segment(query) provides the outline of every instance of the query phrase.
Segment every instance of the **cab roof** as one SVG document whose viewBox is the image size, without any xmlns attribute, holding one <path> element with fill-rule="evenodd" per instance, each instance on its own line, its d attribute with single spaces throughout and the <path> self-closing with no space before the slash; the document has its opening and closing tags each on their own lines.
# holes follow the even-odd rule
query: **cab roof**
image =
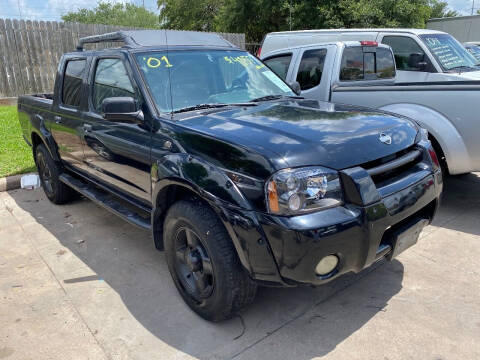
<svg viewBox="0 0 480 360">
<path fill-rule="evenodd" d="M 350 40 L 348 41 L 329 41 L 323 42 L 321 41 L 304 44 L 293 46 L 286 48 L 280 48 L 273 50 L 269 51 L 264 57 L 262 54 L 261 58 L 264 59 L 265 57 L 276 56 L 280 53 L 284 53 L 288 50 L 290 50 L 309 48 L 316 46 L 335 46 L 339 47 L 343 45 L 343 46 L 348 47 L 355 47 L 370 46 L 382 48 L 390 48 L 390 46 L 385 44 L 380 43 L 376 43 L 376 45 L 362 45 L 362 41 Z"/>
<path fill-rule="evenodd" d="M 213 33 L 188 31 L 164 30 L 135 30 L 131 31 L 120 31 L 98 35 L 91 36 L 80 38 L 77 47 L 77 51 L 82 51 L 85 44 L 116 42 L 123 42 L 125 48 L 158 47 L 181 46 L 198 46 L 219 47 L 237 49 L 237 47 L 217 34 Z"/>
<path fill-rule="evenodd" d="M 337 32 L 378 32 L 401 33 L 408 33 L 417 35 L 428 34 L 440 34 L 445 33 L 438 30 L 426 29 L 404 28 L 362 28 L 344 29 L 340 28 L 338 29 L 328 29 L 306 30 L 293 31 L 273 32 L 267 34 L 267 36 L 280 34 L 284 35 L 303 34 L 307 35 L 308 34 L 322 33 Z"/>
</svg>

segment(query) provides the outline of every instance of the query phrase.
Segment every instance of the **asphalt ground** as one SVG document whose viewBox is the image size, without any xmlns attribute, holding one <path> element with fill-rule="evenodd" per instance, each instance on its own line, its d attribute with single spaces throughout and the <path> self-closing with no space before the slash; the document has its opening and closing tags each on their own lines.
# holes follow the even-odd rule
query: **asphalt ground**
<svg viewBox="0 0 480 360">
<path fill-rule="evenodd" d="M 42 190 L 18 190 L 0 193 L 0 359 L 205 359 L 371 359 L 480 359 L 480 173 L 447 178 L 442 205 L 433 224 L 423 231 L 418 243 L 391 262 L 382 261 L 358 274 L 349 274 L 319 288 L 260 288 L 255 303 L 234 319 L 220 323 L 208 323 L 190 311 L 178 294 L 169 275 L 164 255 L 156 250 L 148 233 L 132 226 L 89 201 L 81 199 L 65 206 L 55 206 L 46 199 Z"/>
</svg>

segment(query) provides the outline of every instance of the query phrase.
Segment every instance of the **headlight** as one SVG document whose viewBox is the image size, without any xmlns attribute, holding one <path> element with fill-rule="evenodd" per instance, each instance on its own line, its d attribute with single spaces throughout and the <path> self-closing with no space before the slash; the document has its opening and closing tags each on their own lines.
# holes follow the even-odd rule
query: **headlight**
<svg viewBox="0 0 480 360">
<path fill-rule="evenodd" d="M 339 177 L 337 172 L 333 170 L 321 167 L 304 167 L 306 168 L 288 169 L 279 171 L 273 175 L 266 183 L 266 195 L 268 212 L 281 215 L 292 215 L 310 212 L 330 207 L 341 205 L 343 201 L 342 191 Z"/>
</svg>

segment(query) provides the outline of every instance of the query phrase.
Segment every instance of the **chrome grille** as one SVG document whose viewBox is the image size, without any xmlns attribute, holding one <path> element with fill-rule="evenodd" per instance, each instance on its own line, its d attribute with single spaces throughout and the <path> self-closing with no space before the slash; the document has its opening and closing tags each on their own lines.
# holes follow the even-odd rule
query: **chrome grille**
<svg viewBox="0 0 480 360">
<path fill-rule="evenodd" d="M 398 176 L 422 160 L 422 151 L 413 147 L 376 161 L 365 164 L 362 166 L 372 178 L 375 184 L 381 183 Z"/>
</svg>

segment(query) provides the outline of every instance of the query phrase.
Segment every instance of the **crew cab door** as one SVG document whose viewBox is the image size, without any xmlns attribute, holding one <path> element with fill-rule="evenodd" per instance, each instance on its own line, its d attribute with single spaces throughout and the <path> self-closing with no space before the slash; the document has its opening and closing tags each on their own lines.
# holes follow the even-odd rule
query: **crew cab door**
<svg viewBox="0 0 480 360">
<path fill-rule="evenodd" d="M 138 105 L 138 109 L 144 109 L 142 97 L 132 75 L 130 66 L 123 55 L 108 57 L 98 57 L 93 59 L 89 79 L 89 111 L 85 113 L 85 119 L 83 124 L 85 161 L 87 165 L 88 172 L 105 184 L 121 192 L 148 204 L 151 200 L 150 165 L 151 155 L 150 151 L 151 133 L 148 126 L 142 123 L 120 119 L 106 120 L 102 114 L 102 103 L 104 99 L 118 97 L 133 97 Z"/>
<path fill-rule="evenodd" d="M 292 53 L 292 60 L 288 64 L 288 69 L 283 69 L 287 62 L 282 59 L 286 59 L 289 53 L 286 52 L 270 55 L 263 60 L 268 66 L 288 83 L 296 81 L 300 84 L 301 91 L 301 95 L 306 97 L 325 101 L 329 101 L 329 90 L 331 78 L 331 72 L 323 70 L 331 68 L 334 60 L 335 46 L 326 45 L 324 46 L 314 46 L 296 49 Z"/>
<path fill-rule="evenodd" d="M 419 41 L 418 37 L 412 34 L 400 33 L 380 33 L 378 36 L 378 42 L 388 45 L 392 48 L 395 57 L 397 73 L 397 83 L 408 82 L 423 82 L 438 81 L 438 73 L 442 71 L 435 60 L 430 58 L 430 53 L 425 45 Z"/>
<path fill-rule="evenodd" d="M 59 72 L 55 88 L 55 97 L 51 116 L 48 120 L 47 127 L 50 131 L 57 145 L 59 154 L 63 162 L 76 168 L 83 168 L 83 133 L 82 129 L 83 121 L 83 110 L 86 105 L 85 98 L 85 85 L 88 62 L 86 57 L 66 57 L 63 65 Z"/>
<path fill-rule="evenodd" d="M 331 89 L 331 101 L 335 103 L 343 103 L 370 107 L 375 108 L 384 105 L 384 102 L 391 103 L 393 99 L 383 96 L 378 96 L 376 91 L 379 87 L 388 86 L 394 86 L 396 72 L 394 56 L 390 48 L 384 45 L 374 46 L 361 46 L 356 45 L 352 46 L 345 46 L 342 53 L 337 57 Z"/>
<path fill-rule="evenodd" d="M 262 60 L 267 66 L 281 78 L 288 83 L 292 76 L 293 68 L 297 58 L 298 51 L 288 51 L 286 52 L 279 52 L 268 56 Z"/>
</svg>

